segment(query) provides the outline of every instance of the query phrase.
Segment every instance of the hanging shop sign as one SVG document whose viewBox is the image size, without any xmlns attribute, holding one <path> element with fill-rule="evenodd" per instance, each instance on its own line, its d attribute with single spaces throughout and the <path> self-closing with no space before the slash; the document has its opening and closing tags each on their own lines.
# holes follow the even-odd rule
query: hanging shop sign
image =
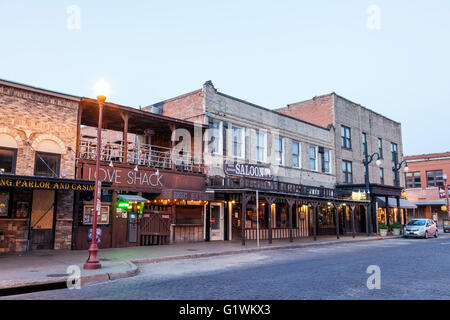
<svg viewBox="0 0 450 320">
<path fill-rule="evenodd" d="M 114 188 L 119 188 L 123 190 L 157 192 L 167 188 L 174 188 L 200 190 L 204 190 L 205 186 L 204 175 L 190 175 L 164 170 L 158 170 L 151 168 L 140 167 L 137 171 L 135 167 L 114 165 L 114 167 L 102 166 L 99 169 L 99 179 L 104 182 L 111 183 Z M 95 164 L 84 163 L 82 178 L 88 180 L 95 180 Z"/>
<path fill-rule="evenodd" d="M 88 181 L 84 182 L 75 180 L 67 179 L 60 179 L 35 177 L 15 176 L 8 177 L 2 176 L 0 179 L 0 187 L 8 187 L 21 188 L 36 189 L 59 190 L 89 191 L 94 191 L 95 187 L 93 182 Z"/>
<path fill-rule="evenodd" d="M 441 199 L 444 198 L 446 198 L 445 188 L 446 187 L 442 186 L 437 187 L 439 188 L 439 195 Z M 450 198 L 450 184 L 449 186 L 447 186 L 448 195 Z"/>
<path fill-rule="evenodd" d="M 224 163 L 224 170 L 225 174 L 231 176 L 235 176 L 260 179 L 271 180 L 273 179 L 272 172 L 270 166 L 266 165 L 257 164 L 239 163 Z"/>
</svg>

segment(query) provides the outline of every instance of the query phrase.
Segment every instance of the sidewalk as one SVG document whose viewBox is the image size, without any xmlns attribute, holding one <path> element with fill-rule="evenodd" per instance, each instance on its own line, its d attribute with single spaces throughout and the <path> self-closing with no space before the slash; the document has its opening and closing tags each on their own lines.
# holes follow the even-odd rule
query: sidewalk
<svg viewBox="0 0 450 320">
<path fill-rule="evenodd" d="M 318 246 L 398 238 L 393 236 L 383 238 L 377 237 L 358 236 L 354 239 L 350 236 L 341 237 L 338 241 L 335 236 L 321 236 L 314 242 L 312 238 L 302 239 L 296 239 L 291 243 L 286 240 L 274 240 L 270 246 L 266 240 L 260 242 L 260 247 L 256 246 L 256 241 L 248 241 L 245 247 L 238 241 L 228 241 L 189 243 L 183 243 L 160 246 L 136 247 L 125 248 L 103 249 L 99 251 L 99 258 L 102 264 L 102 268 L 97 270 L 84 270 L 82 267 L 88 256 L 87 251 L 68 251 L 40 250 L 19 254 L 6 254 L 0 255 L 0 290 L 4 289 L 65 282 L 67 278 L 67 266 L 76 265 L 81 268 L 81 283 L 104 281 L 133 276 L 140 272 L 136 264 L 143 263 L 155 263 L 165 261 L 206 257 L 253 252 L 257 251 Z"/>
</svg>

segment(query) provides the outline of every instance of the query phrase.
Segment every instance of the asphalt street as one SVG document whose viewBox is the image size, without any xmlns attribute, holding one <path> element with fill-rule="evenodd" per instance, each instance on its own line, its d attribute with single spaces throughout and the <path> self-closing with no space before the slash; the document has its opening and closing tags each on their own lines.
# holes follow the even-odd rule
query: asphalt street
<svg viewBox="0 0 450 320">
<path fill-rule="evenodd" d="M 450 235 L 442 235 L 436 239 L 396 239 L 295 249 L 278 250 L 253 253 L 140 265 L 141 273 L 135 277 L 88 285 L 82 285 L 80 289 L 67 289 L 48 291 L 6 297 L 2 299 L 182 299 L 194 300 L 199 299 L 392 299 L 450 299 Z M 379 267 L 380 272 L 379 283 L 381 288 L 369 289 L 366 282 L 371 275 L 366 271 L 369 266 Z"/>
</svg>

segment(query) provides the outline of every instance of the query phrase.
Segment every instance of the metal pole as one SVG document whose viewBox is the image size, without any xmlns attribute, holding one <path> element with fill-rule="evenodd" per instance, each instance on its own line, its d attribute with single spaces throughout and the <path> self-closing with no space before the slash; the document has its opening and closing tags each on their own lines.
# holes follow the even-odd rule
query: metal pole
<svg viewBox="0 0 450 320">
<path fill-rule="evenodd" d="M 259 192 L 260 191 L 256 190 L 256 214 L 257 230 L 257 245 L 259 248 Z"/>
<path fill-rule="evenodd" d="M 94 203 L 93 217 L 92 236 L 91 243 L 89 249 L 89 257 L 84 265 L 84 269 L 97 269 L 102 268 L 97 256 L 98 254 L 97 237 L 97 215 L 99 214 L 101 205 L 101 181 L 99 181 L 99 173 L 101 150 L 101 138 L 102 120 L 102 116 L 103 104 L 106 99 L 106 96 L 98 96 L 99 114 L 97 136 L 97 155 L 96 159 L 95 180 Z"/>
<path fill-rule="evenodd" d="M 365 170 L 365 184 L 367 199 L 369 203 L 367 214 L 368 218 L 368 236 L 372 236 L 373 231 L 372 222 L 373 224 L 372 213 L 371 192 L 370 192 L 369 171 L 369 161 L 367 152 L 365 152 L 365 158 L 364 162 Z"/>
</svg>

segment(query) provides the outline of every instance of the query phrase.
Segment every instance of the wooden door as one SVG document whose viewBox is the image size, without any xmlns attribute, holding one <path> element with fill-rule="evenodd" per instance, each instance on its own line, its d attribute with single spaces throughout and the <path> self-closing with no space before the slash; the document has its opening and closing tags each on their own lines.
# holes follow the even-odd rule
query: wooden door
<svg viewBox="0 0 450 320">
<path fill-rule="evenodd" d="M 113 216 L 112 227 L 112 236 L 111 234 L 112 242 L 112 248 L 126 247 L 128 246 L 127 237 L 127 213 L 124 209 L 123 213 L 122 211 L 118 212 L 114 212 Z"/>
<path fill-rule="evenodd" d="M 33 193 L 31 220 L 30 228 L 31 249 L 53 249 L 53 238 L 54 216 L 55 190 L 34 190 Z"/>
<path fill-rule="evenodd" d="M 139 244 L 142 246 L 156 245 L 160 245 L 169 243 L 170 229 L 170 212 L 166 211 L 153 211 L 149 212 L 146 212 L 140 221 L 139 228 Z"/>
</svg>

